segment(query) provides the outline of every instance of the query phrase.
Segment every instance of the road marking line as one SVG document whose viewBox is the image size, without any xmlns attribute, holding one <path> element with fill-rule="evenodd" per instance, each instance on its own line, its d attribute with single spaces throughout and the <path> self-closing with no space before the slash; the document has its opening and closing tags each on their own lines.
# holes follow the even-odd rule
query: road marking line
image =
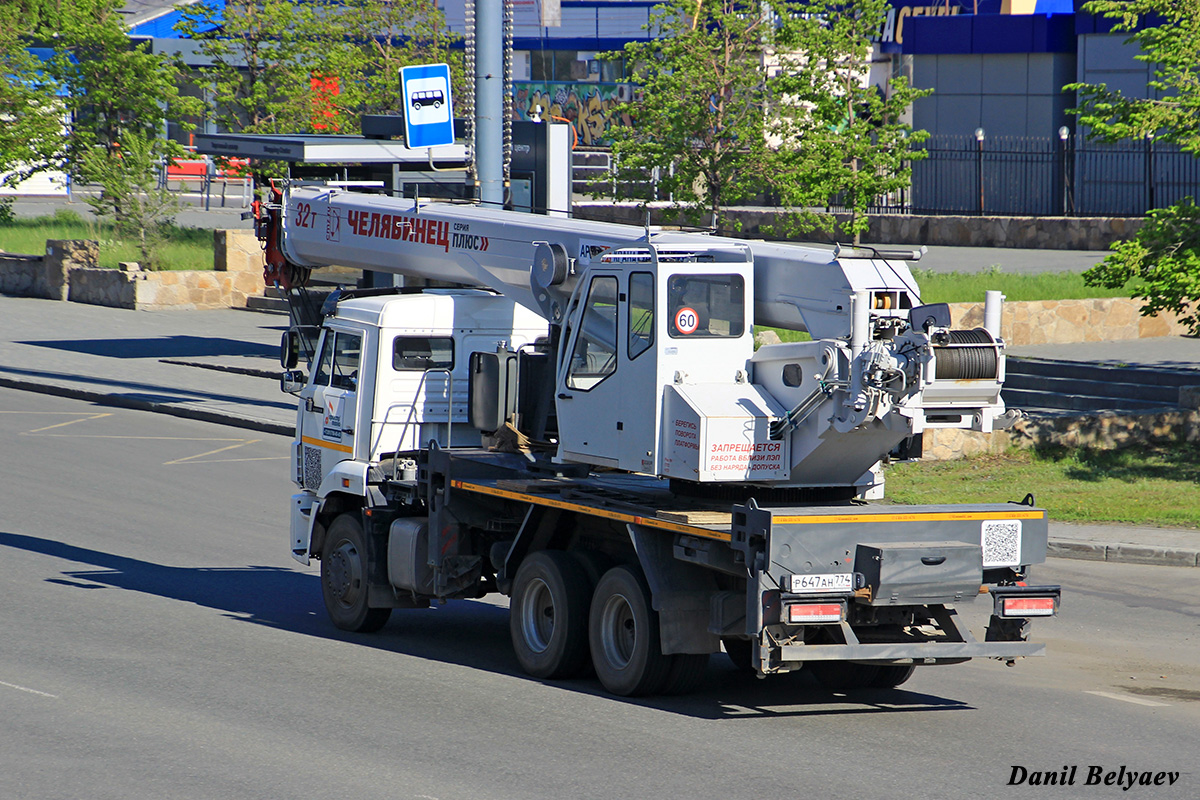
<svg viewBox="0 0 1200 800">
<path fill-rule="evenodd" d="M 1153 707 L 1169 707 L 1170 704 L 1114 693 L 1099 691 L 1089 691 L 1085 690 L 1086 693 L 1110 699 L 1141 705 Z"/>
<path fill-rule="evenodd" d="M 25 433 L 29 434 L 38 433 L 49 430 L 75 424 L 86 421 L 96 420 L 105 417 L 112 416 L 112 413 L 100 413 L 94 415 L 32 430 Z"/>
<path fill-rule="evenodd" d="M 79 412 L 64 412 L 42 411 L 3 410 L 0 410 L 0 414 L 35 414 L 44 415 L 79 416 Z"/>
<path fill-rule="evenodd" d="M 164 465 L 174 465 L 201 458 L 208 455 L 211 455 L 235 449 L 261 441 L 257 439 L 251 439 L 247 440 L 241 440 L 238 444 L 234 444 L 202 453 L 165 462 Z"/>
<path fill-rule="evenodd" d="M 245 439 L 230 437 L 170 437 L 123 435 L 98 435 L 86 434 L 82 435 L 70 434 L 46 434 L 44 438 L 66 438 L 81 439 L 85 438 L 98 439 L 163 441 L 212 441 L 216 442 L 223 441 L 241 442 Z"/>
<path fill-rule="evenodd" d="M 52 699 L 59 699 L 58 696 L 30 688 L 2 681 L 0 681 L 0 686 L 3 686 L 17 690 Z"/>
<path fill-rule="evenodd" d="M 291 460 L 291 456 L 280 456 L 276 457 L 256 457 L 232 459 L 212 459 L 201 461 L 192 461 L 187 463 L 209 464 L 220 463 L 235 463 L 255 461 L 276 460 Z M 175 462 L 166 462 L 169 463 L 177 463 Z"/>
</svg>

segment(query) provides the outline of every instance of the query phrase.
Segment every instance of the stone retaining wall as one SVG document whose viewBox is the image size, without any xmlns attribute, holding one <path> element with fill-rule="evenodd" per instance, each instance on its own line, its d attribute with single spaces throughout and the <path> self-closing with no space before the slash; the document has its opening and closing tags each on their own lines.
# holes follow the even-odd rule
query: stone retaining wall
<svg viewBox="0 0 1200 800">
<path fill-rule="evenodd" d="M 133 265 L 124 265 L 118 270 L 97 268 L 98 244 L 82 240 L 48 241 L 46 257 L 0 255 L 0 293 L 55 299 L 129 309 L 157 310 L 168 309 L 210 309 L 246 306 L 248 297 L 262 294 L 265 287 L 262 275 L 262 251 L 252 231 L 238 230 L 214 230 L 214 270 L 144 271 Z"/>
<path fill-rule="evenodd" d="M 863 241 L 895 245 L 977 246 L 1069 250 L 1107 250 L 1112 243 L 1130 238 L 1145 224 L 1142 217 L 1051 217 L 931 216 L 891 214 L 869 214 L 869 229 L 862 235 Z M 643 226 L 646 221 L 645 209 L 633 204 L 586 202 L 576 204 L 574 210 L 576 218 Z M 778 216 L 773 209 L 732 208 L 724 211 L 727 226 L 736 228 L 742 236 L 752 238 L 767 237 Z M 657 225 L 685 225 L 686 221 L 679 213 L 669 208 L 651 207 L 651 223 Z M 796 241 L 831 243 L 849 239 L 844 235 L 836 236 L 827 231 L 813 231 L 797 237 Z M 834 214 L 835 219 L 846 220 L 848 215 Z"/>
<path fill-rule="evenodd" d="M 1174 314 L 1162 314 L 1152 317 L 1141 316 L 1141 301 L 1125 298 L 1105 298 L 1051 301 L 1005 302 L 1001 325 L 1001 338 L 1010 346 L 1108 341 L 1186 335 L 1187 329 Z M 983 327 L 984 303 L 951 303 L 952 327 L 958 329 Z"/>
<path fill-rule="evenodd" d="M 98 253 L 98 244 L 92 241 L 80 240 L 47 240 L 45 254 L 41 256 L 0 254 L 0 293 L 59 300 L 67 300 L 69 291 L 69 274 L 73 269 L 95 266 Z"/>
<path fill-rule="evenodd" d="M 927 460 L 950 460 L 970 456 L 1003 453 L 1011 447 L 1032 448 L 1054 445 L 1070 448 L 1114 449 L 1141 444 L 1168 444 L 1184 442 L 1200 442 L 1200 410 L 1183 409 L 1140 415 L 1124 415 L 1108 414 L 1046 418 L 1028 418 L 1017 421 L 1011 429 L 988 434 L 952 429 L 926 430 L 923 435 L 923 457 Z"/>
</svg>

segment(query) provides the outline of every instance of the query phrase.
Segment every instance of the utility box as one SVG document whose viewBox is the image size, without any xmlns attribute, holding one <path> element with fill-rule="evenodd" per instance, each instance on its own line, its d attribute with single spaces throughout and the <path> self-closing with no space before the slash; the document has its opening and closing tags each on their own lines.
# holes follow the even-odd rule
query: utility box
<svg viewBox="0 0 1200 800">
<path fill-rule="evenodd" d="M 958 542 L 901 542 L 880 544 L 858 544 L 854 563 L 856 572 L 862 573 L 871 592 L 871 605 L 918 605 L 969 601 L 978 595 L 982 581 L 982 549 L 977 545 Z"/>
<path fill-rule="evenodd" d="M 513 193 L 513 206 L 551 216 L 572 217 L 573 166 L 572 161 L 572 130 L 570 124 L 554 123 L 512 122 L 512 137 L 511 186 L 516 187 L 519 181 L 528 181 L 532 190 L 526 198 Z"/>
</svg>

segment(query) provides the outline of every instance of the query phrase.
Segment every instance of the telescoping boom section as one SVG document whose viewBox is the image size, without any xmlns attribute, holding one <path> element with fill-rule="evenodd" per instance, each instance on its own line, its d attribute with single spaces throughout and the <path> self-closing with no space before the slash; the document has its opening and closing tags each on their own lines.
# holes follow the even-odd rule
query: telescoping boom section
<svg viewBox="0 0 1200 800">
<path fill-rule="evenodd" d="M 623 695 L 684 691 L 701 683 L 709 654 L 724 649 L 738 666 L 765 675 L 805 668 L 831 688 L 896 687 L 920 667 L 983 657 L 1012 661 L 1044 651 L 1028 638 L 1030 619 L 1057 613 L 1059 587 L 1030 584 L 1030 567 L 1045 560 L 1047 519 L 1030 495 L 1015 503 L 959 506 L 899 506 L 883 503 L 885 462 L 919 457 L 922 434 L 937 427 L 990 432 L 1015 418 L 1000 398 L 1005 368 L 999 296 L 990 292 L 981 326 L 956 328 L 947 305 L 923 303 L 908 266 L 897 254 L 744 240 L 369 195 L 320 186 L 297 186 L 279 195 L 259 222 L 271 279 L 302 285 L 309 270 L 337 264 L 436 282 L 436 288 L 348 292 L 327 305 L 308 375 L 297 370 L 297 335 L 284 336 L 284 388 L 299 397 L 290 534 L 292 556 L 320 561 L 325 607 L 339 628 L 377 630 L 392 609 L 499 592 L 510 596 L 512 642 L 523 670 L 542 678 L 572 677 L 590 663 L 607 690 Z M 756 327 L 808 332 L 806 340 L 755 346 Z"/>
<path fill-rule="evenodd" d="M 675 232 L 649 232 L 633 227 L 483 209 L 459 204 L 414 205 L 411 201 L 304 186 L 289 193 L 282 212 L 282 254 L 301 269 L 338 264 L 490 289 L 544 317 L 556 329 L 557 371 L 554 398 L 560 459 L 699 482 L 744 482 L 796 486 L 856 486 L 864 496 L 879 484 L 878 460 L 931 427 L 953 427 L 986 431 L 1009 420 L 1000 396 L 1005 360 L 998 329 L 952 330 L 946 306 L 922 306 L 915 281 L 904 261 L 836 255 L 824 249 Z M 754 326 L 773 325 L 809 331 L 812 341 L 754 348 Z"/>
</svg>

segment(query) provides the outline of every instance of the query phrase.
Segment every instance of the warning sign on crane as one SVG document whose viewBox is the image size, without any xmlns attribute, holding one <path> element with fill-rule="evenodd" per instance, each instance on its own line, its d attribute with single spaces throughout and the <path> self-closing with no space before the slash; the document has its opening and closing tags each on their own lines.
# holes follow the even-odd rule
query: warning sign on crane
<svg viewBox="0 0 1200 800">
<path fill-rule="evenodd" d="M 450 82 L 450 70 L 446 63 L 403 67 L 400 74 L 406 144 L 410 148 L 429 147 L 454 144 L 454 136 Z"/>
</svg>

